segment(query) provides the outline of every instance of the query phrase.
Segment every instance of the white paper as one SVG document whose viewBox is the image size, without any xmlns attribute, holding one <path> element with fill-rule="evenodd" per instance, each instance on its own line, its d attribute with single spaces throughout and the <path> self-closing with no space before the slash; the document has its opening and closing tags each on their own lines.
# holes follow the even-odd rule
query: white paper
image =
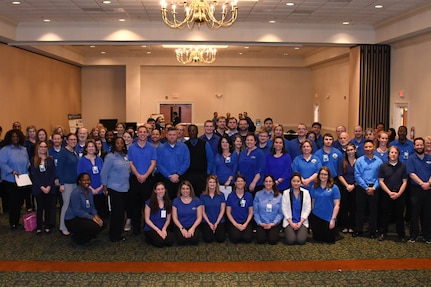
<svg viewBox="0 0 431 287">
<path fill-rule="evenodd" d="M 28 174 L 22 174 L 18 176 L 16 174 L 15 177 L 16 183 L 18 187 L 22 187 L 32 185 L 32 182 Z"/>
<path fill-rule="evenodd" d="M 232 191 L 232 186 L 225 186 L 221 185 L 220 187 L 220 191 L 225 195 L 225 200 L 227 200 L 228 196 Z"/>
</svg>

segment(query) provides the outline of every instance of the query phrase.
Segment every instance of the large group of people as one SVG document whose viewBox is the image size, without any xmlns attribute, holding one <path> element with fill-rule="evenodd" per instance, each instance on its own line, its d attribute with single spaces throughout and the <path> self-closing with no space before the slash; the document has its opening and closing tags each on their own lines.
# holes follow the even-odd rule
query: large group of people
<svg viewBox="0 0 431 287">
<path fill-rule="evenodd" d="M 152 119 L 135 129 L 118 122 L 112 132 L 100 124 L 90 130 L 82 127 L 66 135 L 61 127 L 56 128 L 50 138 L 45 130 L 29 125 L 24 136 L 20 122 L 15 122 L 5 136 L 0 148 L 1 190 L 3 211 L 8 212 L 11 231 L 18 228 L 23 204 L 28 211 L 37 210 L 36 234 L 50 233 L 56 226 L 65 237 L 70 235 L 76 245 L 88 244 L 109 223 L 109 238 L 113 243 L 126 240 L 124 233 L 130 230 L 135 236 L 144 233 L 146 242 L 157 247 L 192 244 L 230 241 L 234 243 L 255 241 L 259 244 L 277 244 L 283 236 L 286 244 L 305 244 L 310 236 L 314 242 L 335 243 L 341 232 L 355 237 L 364 236 L 381 241 L 387 239 L 389 223 L 395 221 L 398 242 L 406 242 L 405 221 L 409 223 L 409 242 L 416 242 L 421 235 L 426 243 L 431 243 L 431 137 L 407 139 L 407 127 L 399 126 L 396 137 L 394 129 L 385 130 L 382 123 L 364 132 L 361 126 L 354 127 L 354 135 L 351 139 L 344 126 L 335 127 L 336 138 L 330 133 L 321 134 L 322 125 L 315 121 L 309 130 L 304 123 L 298 124 L 296 133 L 287 138 L 282 125 L 273 125 L 272 118 L 266 118 L 261 127 L 255 125 L 245 112 L 238 119 L 229 115 L 225 117 L 214 113 L 214 118 L 204 122 L 204 134 L 200 135 L 196 124 L 164 123 Z M 33 185 L 21 185 L 19 178 L 28 175 Z M 60 217 L 56 217 L 58 204 L 61 206 Z"/>
</svg>

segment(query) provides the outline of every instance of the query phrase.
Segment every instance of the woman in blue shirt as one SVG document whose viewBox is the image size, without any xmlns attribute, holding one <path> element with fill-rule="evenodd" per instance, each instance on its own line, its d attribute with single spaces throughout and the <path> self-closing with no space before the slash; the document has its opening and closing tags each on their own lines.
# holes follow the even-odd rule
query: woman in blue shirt
<svg viewBox="0 0 431 287">
<path fill-rule="evenodd" d="M 253 218 L 253 197 L 251 193 L 246 191 L 245 187 L 246 185 L 245 177 L 241 175 L 237 175 L 235 179 L 235 188 L 234 192 L 230 193 L 227 200 L 226 207 L 226 215 L 229 221 L 229 225 L 228 232 L 229 238 L 232 243 L 237 243 L 241 241 L 246 243 L 250 243 L 253 239 L 253 232 L 252 227 L 250 223 Z"/>
<path fill-rule="evenodd" d="M 254 214 L 254 218 L 257 225 L 256 234 L 256 240 L 258 244 L 264 244 L 267 240 L 269 244 L 273 245 L 277 244 L 281 227 L 281 222 L 283 218 L 282 209 L 282 196 L 278 189 L 277 189 L 275 181 L 272 175 L 268 175 L 264 177 L 264 188 L 256 193 L 253 204 Z"/>
<path fill-rule="evenodd" d="M 263 173 L 265 166 L 265 158 L 264 154 L 261 150 L 256 147 L 256 140 L 254 134 L 248 134 L 246 138 L 246 149 L 242 151 L 239 157 L 239 173 L 244 176 L 250 192 L 254 192 L 258 190 L 262 189 L 263 185 Z"/>
<path fill-rule="evenodd" d="M 202 208 L 200 200 L 195 195 L 193 187 L 189 181 L 183 181 L 179 186 L 177 197 L 173 200 L 172 217 L 174 224 L 174 233 L 178 244 L 181 245 L 189 244 L 196 245 L 199 243 L 200 235 L 200 228 L 199 226 L 202 220 Z"/>
<path fill-rule="evenodd" d="M 152 245 L 157 247 L 172 246 L 174 242 L 174 237 L 172 233 L 168 231 L 168 227 L 171 221 L 172 209 L 172 203 L 169 198 L 165 184 L 161 182 L 157 182 L 154 186 L 153 192 L 150 197 L 146 202 L 144 212 L 145 221 L 144 232 L 146 241 Z"/>
<path fill-rule="evenodd" d="M 94 205 L 93 194 L 89 188 L 91 182 L 89 173 L 80 173 L 77 178 L 77 187 L 72 192 L 69 205 L 65 217 L 65 223 L 68 229 L 72 234 L 72 240 L 79 245 L 85 244 L 95 237 L 101 230 L 103 225 L 103 220 L 98 216 Z"/>
<path fill-rule="evenodd" d="M 233 146 L 231 141 L 228 135 L 224 134 L 219 141 L 218 148 L 218 152 L 215 156 L 214 166 L 213 170 L 213 174 L 217 176 L 218 182 L 225 186 L 229 186 L 233 184 L 233 180 L 237 172 L 238 168 L 238 156 L 233 150 Z"/>
<path fill-rule="evenodd" d="M 89 174 L 91 179 L 91 183 L 89 189 L 93 192 L 95 205 L 99 215 L 103 218 L 105 218 L 109 215 L 108 210 L 107 197 L 104 195 L 103 186 L 101 183 L 101 178 L 100 173 L 102 169 L 103 165 L 103 160 L 97 156 L 98 151 L 94 140 L 90 139 L 85 144 L 83 152 L 83 157 L 81 157 L 78 163 L 77 169 L 77 173 L 79 174 L 84 172 Z"/>
<path fill-rule="evenodd" d="M 33 183 L 32 188 L 32 193 L 36 200 L 37 206 L 37 221 L 36 234 L 41 234 L 43 225 L 44 225 L 46 233 L 49 233 L 52 227 L 50 222 L 51 216 L 51 207 L 52 197 L 55 192 L 55 181 L 56 177 L 55 166 L 53 157 L 48 156 L 48 145 L 46 141 L 42 141 L 37 143 L 35 147 L 35 154 L 31 161 L 30 168 L 31 178 Z M 43 220 L 45 217 L 45 223 Z"/>
<path fill-rule="evenodd" d="M 11 230 L 16 230 L 19 223 L 21 207 L 25 194 L 31 191 L 31 186 L 22 187 L 18 187 L 16 183 L 16 178 L 23 174 L 28 174 L 29 161 L 29 157 L 26 149 L 23 145 L 25 140 L 23 133 L 19 130 L 11 130 L 6 133 L 3 143 L 3 148 L 0 149 L 0 165 L 2 184 L 7 193 L 9 213 L 9 222 Z"/>
<path fill-rule="evenodd" d="M 272 175 L 275 179 L 276 186 L 279 191 L 283 191 L 290 186 L 290 179 L 292 172 L 292 167 L 291 169 L 292 162 L 290 156 L 287 152 L 284 139 L 280 136 L 276 136 L 274 139 L 270 152 L 266 157 L 265 174 Z"/>
<path fill-rule="evenodd" d="M 305 189 L 301 187 L 301 175 L 294 172 L 290 180 L 291 188 L 283 192 L 282 205 L 282 209 L 284 216 L 283 226 L 285 229 L 285 240 L 288 245 L 292 245 L 296 244 L 301 245 L 305 244 L 307 238 L 309 223 L 308 218 L 311 211 L 311 200 L 309 192 Z"/>
<path fill-rule="evenodd" d="M 317 179 L 313 186 L 310 190 L 310 194 L 312 199 L 312 214 L 310 218 L 312 226 L 313 239 L 318 242 L 335 243 L 336 231 L 335 233 L 336 220 L 340 205 L 340 192 L 338 188 L 334 183 L 328 167 L 324 166 L 319 170 Z"/>
<path fill-rule="evenodd" d="M 109 232 L 109 237 L 112 242 L 125 241 L 125 237 L 122 236 L 125 209 L 126 205 L 127 195 L 129 188 L 130 166 L 124 140 L 122 137 L 117 137 L 114 141 L 111 152 L 106 157 L 101 173 L 101 180 L 105 194 L 109 194 L 111 201 L 111 216 Z"/>
<path fill-rule="evenodd" d="M 312 154 L 313 144 L 307 139 L 300 143 L 300 147 L 302 154 L 297 156 L 293 161 L 292 166 L 292 171 L 300 173 L 302 177 L 302 184 L 304 188 L 309 189 L 311 188 L 313 184 L 315 179 L 317 178 L 317 174 L 319 170 L 322 165 L 319 159 Z"/>
<path fill-rule="evenodd" d="M 208 243 L 209 243 L 215 240 L 218 242 L 224 242 L 226 238 L 226 234 L 225 221 L 224 215 L 226 207 L 225 198 L 224 194 L 220 192 L 219 183 L 215 175 L 209 175 L 207 178 L 206 188 L 200 197 L 203 209 L 203 220 L 201 224 L 201 228 L 203 236 L 203 240 Z"/>
</svg>

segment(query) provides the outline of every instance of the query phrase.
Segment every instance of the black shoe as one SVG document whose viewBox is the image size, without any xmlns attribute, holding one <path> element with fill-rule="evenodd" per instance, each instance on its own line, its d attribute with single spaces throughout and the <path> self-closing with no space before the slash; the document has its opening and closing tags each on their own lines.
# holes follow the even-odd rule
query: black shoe
<svg viewBox="0 0 431 287">
<path fill-rule="evenodd" d="M 12 230 L 16 230 L 17 229 L 17 225 L 11 225 L 10 228 Z"/>
<path fill-rule="evenodd" d="M 385 236 L 386 235 L 382 234 L 378 237 L 378 241 L 384 241 L 385 240 Z"/>
<path fill-rule="evenodd" d="M 409 239 L 409 243 L 415 243 L 417 241 L 417 237 L 412 237 Z"/>
<path fill-rule="evenodd" d="M 126 237 L 122 237 L 115 239 L 111 238 L 109 239 L 113 242 L 117 242 L 126 241 Z"/>
</svg>

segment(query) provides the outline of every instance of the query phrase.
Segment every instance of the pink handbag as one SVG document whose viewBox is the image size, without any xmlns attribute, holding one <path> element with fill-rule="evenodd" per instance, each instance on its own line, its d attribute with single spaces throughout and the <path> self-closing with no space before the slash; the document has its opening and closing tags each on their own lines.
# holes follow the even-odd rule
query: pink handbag
<svg viewBox="0 0 431 287">
<path fill-rule="evenodd" d="M 31 213 L 24 214 L 23 217 L 23 222 L 25 231 L 30 232 L 34 231 L 37 227 L 36 216 L 36 212 L 29 212 Z"/>
</svg>

